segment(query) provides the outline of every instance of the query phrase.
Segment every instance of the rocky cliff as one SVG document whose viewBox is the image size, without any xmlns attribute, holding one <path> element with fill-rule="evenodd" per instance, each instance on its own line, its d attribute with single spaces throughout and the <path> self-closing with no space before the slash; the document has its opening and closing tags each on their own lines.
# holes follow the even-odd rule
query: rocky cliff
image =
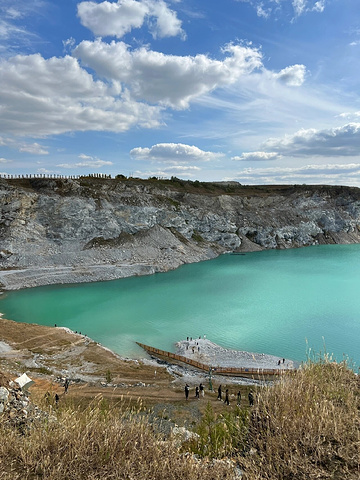
<svg viewBox="0 0 360 480">
<path fill-rule="evenodd" d="M 179 265 L 213 258 L 226 251 L 249 251 L 274 248 L 288 248 L 327 243 L 360 243 L 360 189 L 348 187 L 308 186 L 243 186 L 235 182 L 223 183 L 188 182 L 175 179 L 170 180 L 110 179 L 83 177 L 78 179 L 0 179 L 0 281 L 3 289 L 14 289 L 54 283 L 70 283 L 112 279 L 133 275 L 149 274 L 175 268 Z"/>
</svg>

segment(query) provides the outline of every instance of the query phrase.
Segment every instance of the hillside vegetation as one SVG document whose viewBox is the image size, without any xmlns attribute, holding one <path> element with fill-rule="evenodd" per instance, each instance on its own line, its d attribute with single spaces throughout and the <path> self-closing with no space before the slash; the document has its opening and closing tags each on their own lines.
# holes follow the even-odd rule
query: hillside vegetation
<svg viewBox="0 0 360 480">
<path fill-rule="evenodd" d="M 354 480 L 360 478 L 360 398 L 359 379 L 345 362 L 338 364 L 327 360 L 318 362 L 310 362 L 294 374 L 284 376 L 276 384 L 262 388 L 256 392 L 254 406 L 215 414 L 209 405 L 199 423 L 194 428 L 196 435 L 181 444 L 172 437 L 165 437 L 156 432 L 140 404 L 135 408 L 127 408 L 123 403 L 110 406 L 99 398 L 86 407 L 42 405 L 49 413 L 23 429 L 10 422 L 4 414 L 0 418 L 0 478 L 5 480 L 52 479 L 135 479 L 139 480 L 184 479 L 238 479 L 241 471 L 243 480 L 277 480 L 340 479 Z"/>
</svg>

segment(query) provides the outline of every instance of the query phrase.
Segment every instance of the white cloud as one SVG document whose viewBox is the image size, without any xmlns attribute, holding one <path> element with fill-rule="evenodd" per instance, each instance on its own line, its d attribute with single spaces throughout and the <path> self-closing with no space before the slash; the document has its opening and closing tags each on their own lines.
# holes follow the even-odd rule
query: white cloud
<svg viewBox="0 0 360 480">
<path fill-rule="evenodd" d="M 359 120 L 360 116 L 360 111 L 355 111 L 357 112 L 346 112 L 342 113 L 337 117 L 344 118 L 345 118 L 349 120 Z"/>
<path fill-rule="evenodd" d="M 197 172 L 201 171 L 200 167 L 194 166 L 183 166 L 179 165 L 177 166 L 168 167 L 155 170 L 140 171 L 140 170 L 136 171 L 133 175 L 145 178 L 152 177 L 152 176 L 164 178 L 168 178 L 172 176 L 178 176 L 182 178 L 186 177 L 189 178 L 194 178 Z"/>
<path fill-rule="evenodd" d="M 306 66 L 297 64 L 282 69 L 279 73 L 273 73 L 273 77 L 283 83 L 289 86 L 293 86 L 297 87 L 302 85 L 305 80 L 306 70 Z"/>
<path fill-rule="evenodd" d="M 260 184 L 261 183 L 274 184 L 278 183 L 287 184 L 301 183 L 316 184 L 337 184 L 360 185 L 360 163 L 352 163 L 350 164 L 334 164 L 318 165 L 314 164 L 305 166 L 288 168 L 284 167 L 266 168 L 262 169 L 258 168 L 247 168 L 237 173 L 235 179 L 242 183 Z"/>
<path fill-rule="evenodd" d="M 280 153 L 274 152 L 267 152 L 259 151 L 257 152 L 245 152 L 240 156 L 238 156 L 232 157 L 232 160 L 239 161 L 267 161 L 276 160 L 282 157 L 278 154 Z"/>
<path fill-rule="evenodd" d="M 0 146 L 6 146 L 19 151 L 20 152 L 24 152 L 33 154 L 38 155 L 48 155 L 49 153 L 44 146 L 40 145 L 41 144 L 35 143 L 29 144 L 24 142 L 20 142 L 14 138 L 6 137 L 0 137 Z"/>
<path fill-rule="evenodd" d="M 322 13 L 325 9 L 326 0 L 256 0 L 235 0 L 239 2 L 248 3 L 254 7 L 258 16 L 268 19 L 272 15 L 277 15 L 283 8 L 282 4 L 284 4 L 286 10 L 289 3 L 291 4 L 296 18 L 308 12 L 315 12 Z"/>
<path fill-rule="evenodd" d="M 257 15 L 258 17 L 262 17 L 266 19 L 270 17 L 271 11 L 271 9 L 266 9 L 265 11 L 263 3 L 260 3 L 260 4 L 256 6 Z"/>
<path fill-rule="evenodd" d="M 303 129 L 298 131 L 292 135 L 288 135 L 280 139 L 270 139 L 263 145 L 265 149 L 270 149 L 278 152 L 284 155 L 301 156 L 355 156 L 359 154 L 360 144 L 360 123 L 350 123 L 343 126 L 335 128 L 323 130 L 309 129 Z"/>
<path fill-rule="evenodd" d="M 19 147 L 19 151 L 33 154 L 38 155 L 48 155 L 49 153 L 44 147 L 37 143 L 32 143 L 34 144 L 23 144 Z"/>
<path fill-rule="evenodd" d="M 24 16 L 24 13 L 21 11 L 13 7 L 10 7 L 6 9 L 5 14 L 8 18 L 15 19 L 16 19 L 20 18 Z"/>
<path fill-rule="evenodd" d="M 0 22 L 0 39 L 3 40 L 7 40 L 13 37 L 18 36 L 28 35 L 29 33 L 24 29 L 15 25 L 8 21 L 1 19 Z"/>
<path fill-rule="evenodd" d="M 100 3 L 96 3 L 92 1 L 85 1 L 78 4 L 78 15 L 82 24 L 89 29 L 97 36 L 113 36 L 119 39 L 135 28 L 140 28 L 147 18 L 150 25 L 150 30 L 154 37 L 168 37 L 180 35 L 184 37 L 184 33 L 181 27 L 181 22 L 174 11 L 170 10 L 166 3 L 162 0 L 118 0 L 117 3 L 106 1 Z"/>
<path fill-rule="evenodd" d="M 262 56 L 258 49 L 241 45 L 229 44 L 223 48 L 224 60 L 214 60 L 205 55 L 187 56 L 166 55 L 144 47 L 131 51 L 128 45 L 122 42 L 104 43 L 99 39 L 94 42 L 82 41 L 72 53 L 87 66 L 95 70 L 97 74 L 108 79 L 125 83 L 135 98 L 176 108 L 186 108 L 191 100 L 214 89 L 235 83 L 242 76 L 250 73 L 262 66 Z"/>
<path fill-rule="evenodd" d="M 167 37 L 171 37 L 180 35 L 184 40 L 186 37 L 185 33 L 181 27 L 181 21 L 177 17 L 176 13 L 168 8 L 167 4 L 161 0 L 159 1 L 147 1 L 149 8 L 150 16 L 154 18 L 154 22 L 151 22 L 151 17 L 149 21 L 150 25 L 150 30 L 154 38 L 158 37 L 162 38 Z"/>
<path fill-rule="evenodd" d="M 176 144 L 172 143 L 162 143 L 153 146 L 150 148 L 144 148 L 138 147 L 131 150 L 130 155 L 137 160 L 147 160 L 165 162 L 171 161 L 182 162 L 207 161 L 215 160 L 223 156 L 224 154 L 204 151 L 195 146 L 192 146 L 179 143 Z"/>
<path fill-rule="evenodd" d="M 13 19 L 17 19 L 25 17 L 35 13 L 38 14 L 44 7 L 46 3 L 44 0 L 31 0 L 31 3 L 27 0 L 16 0 L 16 2 L 13 0 L 1 0 L 0 11 L 3 17 Z"/>
<path fill-rule="evenodd" d="M 0 163 L 8 163 L 11 161 L 6 159 L 2 157 L 1 157 L 0 159 Z"/>
<path fill-rule="evenodd" d="M 30 31 L 24 21 L 26 17 L 30 18 L 39 15 L 44 8 L 45 2 L 41 0 L 33 0 L 30 2 L 27 0 L 4 0 L 0 0 L 0 48 L 8 54 L 12 51 L 17 51 L 25 46 L 28 47 L 30 39 L 34 39 L 37 35 Z"/>
<path fill-rule="evenodd" d="M 75 46 L 76 41 L 75 40 L 73 37 L 71 37 L 66 40 L 63 40 L 63 49 L 65 53 L 67 53 L 71 54 L 71 52 Z"/>
<path fill-rule="evenodd" d="M 65 163 L 67 164 L 58 164 L 57 167 L 69 169 L 82 168 L 100 168 L 100 167 L 113 165 L 113 162 L 109 161 L 105 161 L 98 158 L 83 154 L 79 154 L 79 158 L 83 160 L 82 162 L 78 162 L 73 164 Z"/>
<path fill-rule="evenodd" d="M 167 172 L 179 172 L 196 171 L 201 171 L 201 168 L 196 166 L 191 166 L 177 165 L 179 166 L 174 166 L 165 168 L 164 170 Z"/>
<path fill-rule="evenodd" d="M 307 0 L 293 0 L 292 3 L 294 10 L 296 15 L 299 16 L 303 13 L 304 13 L 306 8 Z"/>
<path fill-rule="evenodd" d="M 78 15 L 82 24 L 93 32 L 96 36 L 114 36 L 119 38 L 134 28 L 141 27 L 148 12 L 148 8 L 145 3 L 133 0 L 125 0 L 115 3 L 106 1 L 99 4 L 91 1 L 82 2 L 78 4 Z"/>
<path fill-rule="evenodd" d="M 19 55 L 0 62 L 0 103 L 2 107 L 0 111 L 0 130 L 5 133 L 26 136 L 32 136 L 36 137 L 73 131 L 85 131 L 90 130 L 123 132 L 136 125 L 147 127 L 154 127 L 159 125 L 159 109 L 132 100 L 127 93 L 100 81 L 94 81 L 93 77 L 80 66 L 75 58 L 69 57 L 44 59 L 40 54 L 25 56 Z"/>
<path fill-rule="evenodd" d="M 313 0 L 310 2 L 307 0 L 293 0 L 292 3 L 294 10 L 296 16 L 299 16 L 305 13 L 310 12 L 316 12 L 321 13 L 325 10 L 325 6 L 326 0 L 318 0 L 314 2 Z"/>
<path fill-rule="evenodd" d="M 319 0 L 318 2 L 317 0 L 312 9 L 312 11 L 316 11 L 322 13 L 324 11 L 325 7 L 325 0 Z"/>
</svg>

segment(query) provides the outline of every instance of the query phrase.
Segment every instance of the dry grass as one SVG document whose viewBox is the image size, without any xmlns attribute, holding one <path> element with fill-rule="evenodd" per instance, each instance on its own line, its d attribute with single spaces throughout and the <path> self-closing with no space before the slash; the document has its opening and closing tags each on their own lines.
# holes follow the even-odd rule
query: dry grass
<svg viewBox="0 0 360 480">
<path fill-rule="evenodd" d="M 310 363 L 292 376 L 285 376 L 280 383 L 259 393 L 252 414 L 249 427 L 248 445 L 250 453 L 240 458 L 240 462 L 245 472 L 244 479 L 258 480 L 273 479 L 305 480 L 314 479 L 360 479 L 360 402 L 359 379 L 345 363 L 337 364 L 326 360 L 318 363 Z"/>
<path fill-rule="evenodd" d="M 20 361 L 24 358 L 32 358 L 34 353 L 39 353 L 43 356 L 42 361 L 43 366 L 49 370 L 55 372 L 72 367 L 76 367 L 81 371 L 84 364 L 91 364 L 91 370 L 87 373 L 105 381 L 107 372 L 109 369 L 113 381 L 118 383 L 125 382 L 137 382 L 152 383 L 154 379 L 154 367 L 147 365 L 123 360 L 113 354 L 96 343 L 86 341 L 82 336 L 69 333 L 63 329 L 27 323 L 20 323 L 0 318 L 0 340 L 5 341 L 17 351 L 14 360 Z M 159 368 L 156 376 L 157 382 L 162 382 L 167 385 L 171 378 L 165 369 Z M 12 365 L 15 370 L 19 370 L 17 366 Z M 24 370 L 30 370 L 27 366 Z M 6 363 L 10 364 L 10 360 Z"/>
<path fill-rule="evenodd" d="M 196 479 L 201 478 L 205 480 L 229 479 L 233 476 L 230 467 L 225 464 L 216 464 L 196 461 L 193 457 L 181 455 L 174 443 L 169 440 L 165 441 L 153 432 L 145 419 L 134 412 L 124 411 L 115 407 L 108 408 L 102 401 L 97 401 L 84 410 L 80 409 L 66 408 L 53 412 L 55 418 L 50 421 L 45 420 L 35 424 L 27 435 L 21 436 L 16 429 L 7 426 L 0 421 L 0 480 L 28 480 L 32 479 L 71 480 L 119 479 L 134 480 L 159 480 Z"/>
</svg>

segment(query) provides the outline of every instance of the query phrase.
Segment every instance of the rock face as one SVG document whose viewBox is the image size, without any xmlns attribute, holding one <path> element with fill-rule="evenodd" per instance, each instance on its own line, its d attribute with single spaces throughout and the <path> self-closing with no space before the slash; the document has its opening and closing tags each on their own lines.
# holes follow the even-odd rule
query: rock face
<svg viewBox="0 0 360 480">
<path fill-rule="evenodd" d="M 234 183 L 211 183 L 189 182 L 177 180 L 103 179 L 84 177 L 79 179 L 0 179 L 0 281 L 3 289 L 14 289 L 54 283 L 71 283 L 113 279 L 127 276 L 150 274 L 175 268 L 179 265 L 213 258 L 226 251 L 249 251 L 277 248 L 288 248 L 327 243 L 358 243 L 360 239 L 360 189 L 348 187 L 309 186 L 244 186 Z"/>
</svg>

